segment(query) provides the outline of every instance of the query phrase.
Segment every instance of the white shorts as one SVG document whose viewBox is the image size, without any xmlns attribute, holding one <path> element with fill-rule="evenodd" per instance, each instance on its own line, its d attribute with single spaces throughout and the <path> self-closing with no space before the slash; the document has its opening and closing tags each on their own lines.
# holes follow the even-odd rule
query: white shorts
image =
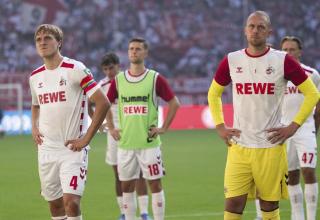
<svg viewBox="0 0 320 220">
<path fill-rule="evenodd" d="M 73 152 L 67 148 L 57 152 L 53 151 L 38 151 L 38 167 L 40 179 L 41 187 L 41 195 L 48 201 L 52 201 L 62 197 L 64 193 L 68 193 L 82 196 L 85 186 L 88 163 L 88 149 L 84 149 L 80 152 Z"/>
<path fill-rule="evenodd" d="M 138 179 L 140 175 L 140 171 L 142 171 L 143 177 L 144 179 L 151 180 L 159 179 L 164 176 L 164 168 L 162 160 L 161 150 L 160 147 L 156 147 L 152 148 L 132 150 L 126 150 L 119 148 L 118 151 L 118 167 L 119 179 L 122 181 L 127 181 L 135 179 Z"/>
<path fill-rule="evenodd" d="M 305 136 L 294 136 L 288 139 L 286 145 L 287 143 L 287 149 L 288 155 L 287 153 L 288 161 L 288 170 L 291 171 L 306 167 L 311 168 L 316 168 L 317 158 L 317 144 L 315 135 L 307 135 Z"/>
<path fill-rule="evenodd" d="M 117 159 L 118 145 L 118 141 L 115 140 L 110 133 L 111 132 L 107 132 L 107 140 L 106 157 L 106 163 L 112 166 L 117 165 Z"/>
</svg>

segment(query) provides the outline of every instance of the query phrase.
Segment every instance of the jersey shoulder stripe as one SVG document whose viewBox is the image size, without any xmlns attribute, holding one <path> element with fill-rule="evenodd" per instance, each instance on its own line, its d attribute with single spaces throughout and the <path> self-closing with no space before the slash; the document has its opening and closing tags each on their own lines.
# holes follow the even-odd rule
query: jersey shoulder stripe
<svg viewBox="0 0 320 220">
<path fill-rule="evenodd" d="M 61 67 L 65 68 L 69 68 L 73 69 L 74 68 L 74 64 L 65 62 L 62 62 Z"/>
<path fill-rule="evenodd" d="M 46 69 L 44 65 L 42 65 L 42 66 L 33 71 L 30 76 L 32 76 L 45 70 Z"/>
</svg>

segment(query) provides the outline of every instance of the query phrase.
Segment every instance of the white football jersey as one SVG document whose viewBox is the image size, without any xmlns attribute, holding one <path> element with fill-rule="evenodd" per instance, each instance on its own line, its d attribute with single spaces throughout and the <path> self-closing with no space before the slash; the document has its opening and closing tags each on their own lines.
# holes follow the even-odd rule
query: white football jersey
<svg viewBox="0 0 320 220">
<path fill-rule="evenodd" d="M 293 83 L 289 81 L 286 88 L 284 102 L 282 110 L 283 115 L 282 120 L 282 121 L 285 125 L 289 125 L 292 121 L 299 110 L 302 103 L 303 103 L 304 97 L 298 89 Z M 314 114 L 310 114 L 310 115 L 305 122 L 298 130 L 295 135 L 302 135 L 315 133 L 315 123 L 313 115 Z M 318 71 L 310 67 L 303 64 L 300 66 L 304 69 L 306 73 L 314 83 L 318 90 L 320 89 L 320 77 Z"/>
<path fill-rule="evenodd" d="M 111 108 L 110 107 L 112 113 L 114 126 L 117 128 L 119 128 L 119 124 L 118 107 L 118 103 L 116 99 L 114 103 L 112 103 Z M 99 81 L 99 85 L 100 85 L 103 92 L 107 97 L 107 94 L 111 84 L 111 79 L 110 81 L 108 77 L 105 77 L 105 78 Z"/>
<path fill-rule="evenodd" d="M 81 62 L 64 57 L 59 66 L 53 70 L 48 70 L 44 65 L 33 71 L 29 79 L 30 86 L 32 97 L 32 105 L 37 105 L 40 107 L 39 124 L 39 128 L 40 132 L 43 136 L 43 143 L 40 148 L 43 150 L 58 150 L 64 147 L 65 141 L 78 138 L 86 132 L 88 126 L 87 121 L 88 114 L 87 111 L 87 101 L 90 96 L 96 92 L 99 87 L 94 80 L 90 70 L 85 67 Z"/>
<path fill-rule="evenodd" d="M 307 78 L 299 64 L 290 57 L 287 56 L 285 52 L 280 51 L 269 48 L 266 52 L 258 56 L 253 56 L 248 53 L 246 49 L 241 50 L 230 53 L 221 63 L 215 76 L 216 82 L 224 86 L 232 82 L 233 96 L 234 118 L 233 127 L 241 131 L 240 138 L 234 137 L 233 141 L 243 146 L 251 148 L 266 148 L 271 147 L 277 144 L 272 144 L 268 139 L 270 134 L 265 130 L 282 126 L 281 121 L 281 112 L 285 89 L 287 84 L 287 80 L 292 80 L 297 86 Z"/>
</svg>

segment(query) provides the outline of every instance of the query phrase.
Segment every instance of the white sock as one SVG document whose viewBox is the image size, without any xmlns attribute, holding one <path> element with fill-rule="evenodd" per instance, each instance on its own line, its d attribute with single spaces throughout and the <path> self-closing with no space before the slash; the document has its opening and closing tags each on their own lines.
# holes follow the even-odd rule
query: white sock
<svg viewBox="0 0 320 220">
<path fill-rule="evenodd" d="M 125 217 L 126 220 L 135 220 L 136 209 L 135 194 L 136 193 L 124 193 L 123 191 L 123 206 Z"/>
<path fill-rule="evenodd" d="M 311 184 L 305 184 L 305 197 L 307 213 L 307 220 L 315 220 L 316 218 L 317 205 L 318 197 L 318 183 L 315 183 Z"/>
<path fill-rule="evenodd" d="M 68 217 L 67 220 L 82 220 L 82 215 L 75 217 Z"/>
<path fill-rule="evenodd" d="M 257 199 L 255 200 L 256 210 L 256 217 L 261 218 L 262 218 L 261 207 L 260 206 L 259 199 Z"/>
<path fill-rule="evenodd" d="M 300 184 L 296 184 L 298 185 L 288 185 L 288 189 L 290 198 L 291 210 L 291 219 L 298 220 L 303 220 L 305 219 L 304 214 L 303 199 L 303 195 L 302 188 Z"/>
<path fill-rule="evenodd" d="M 140 214 L 148 214 L 148 195 L 141 195 L 143 196 L 138 196 L 138 202 L 139 206 Z"/>
<path fill-rule="evenodd" d="M 117 201 L 120 211 L 121 214 L 124 214 L 123 203 L 123 197 L 122 196 L 118 196 L 117 199 Z"/>
<path fill-rule="evenodd" d="M 66 215 L 64 216 L 51 217 L 52 220 L 67 220 L 67 216 Z"/>
<path fill-rule="evenodd" d="M 162 190 L 161 192 L 157 193 L 152 193 L 152 208 L 153 212 L 154 220 L 164 220 L 165 208 L 165 202 L 164 191 Z"/>
</svg>

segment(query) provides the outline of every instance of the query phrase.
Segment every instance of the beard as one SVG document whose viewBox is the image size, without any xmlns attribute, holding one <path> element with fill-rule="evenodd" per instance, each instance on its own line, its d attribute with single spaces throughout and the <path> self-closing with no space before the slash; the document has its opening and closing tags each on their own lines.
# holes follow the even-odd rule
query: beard
<svg viewBox="0 0 320 220">
<path fill-rule="evenodd" d="M 139 64 L 143 63 L 143 60 L 141 59 L 134 59 L 130 61 L 132 64 Z"/>
<path fill-rule="evenodd" d="M 248 43 L 253 46 L 256 47 L 264 47 L 266 44 L 266 40 L 260 39 L 248 39 Z"/>
</svg>

